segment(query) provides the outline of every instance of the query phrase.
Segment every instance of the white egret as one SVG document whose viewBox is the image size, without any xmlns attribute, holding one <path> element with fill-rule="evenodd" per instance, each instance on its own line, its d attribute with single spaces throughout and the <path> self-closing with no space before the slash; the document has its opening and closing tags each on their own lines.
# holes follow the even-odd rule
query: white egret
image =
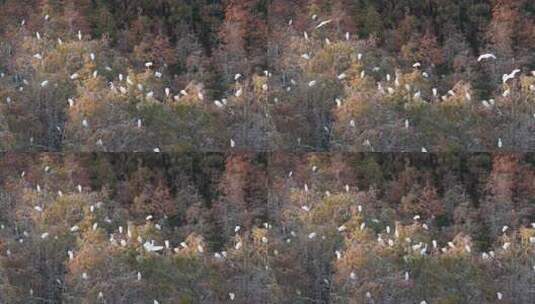
<svg viewBox="0 0 535 304">
<path fill-rule="evenodd" d="M 235 92 L 235 95 L 236 97 L 240 97 L 242 94 L 242 89 L 240 88 Z"/>
<path fill-rule="evenodd" d="M 154 245 L 154 242 L 148 242 L 148 241 L 144 243 L 143 246 L 146 251 L 152 252 L 156 252 L 161 250 L 165 247 L 161 246 Z"/>
<path fill-rule="evenodd" d="M 477 61 L 480 62 L 484 60 L 490 59 L 494 59 L 495 61 L 496 57 L 494 54 L 488 53 L 487 54 L 483 54 L 478 57 Z"/>
<path fill-rule="evenodd" d="M 332 22 L 332 20 L 330 19 L 328 20 L 326 20 L 319 23 L 316 27 L 316 29 L 318 29 Z"/>
<path fill-rule="evenodd" d="M 509 74 L 503 74 L 502 79 L 503 83 L 506 83 L 508 80 L 513 79 L 516 75 L 516 74 L 521 72 L 521 70 L 519 69 L 515 69 Z"/>
</svg>

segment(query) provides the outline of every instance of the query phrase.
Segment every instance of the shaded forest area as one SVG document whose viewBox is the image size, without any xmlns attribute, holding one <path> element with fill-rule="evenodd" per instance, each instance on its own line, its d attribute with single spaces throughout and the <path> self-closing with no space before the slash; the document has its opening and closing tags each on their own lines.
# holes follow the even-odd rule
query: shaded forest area
<svg viewBox="0 0 535 304">
<path fill-rule="evenodd" d="M 0 160 L 0 301 L 6 303 L 375 303 L 531 303 L 535 273 L 535 207 L 534 158 L 532 154 L 436 154 L 366 153 L 254 154 L 250 153 L 208 154 L 48 154 L 6 153 Z"/>
<path fill-rule="evenodd" d="M 4 151 L 108 151 L 226 152 L 231 148 L 255 152 L 274 151 L 372 151 L 385 152 L 408 151 L 532 151 L 535 147 L 534 129 L 535 125 L 535 4 L 528 0 L 429 0 L 375 1 L 323 0 L 133 1 L 77 0 L 0 0 L 0 149 Z"/>
</svg>

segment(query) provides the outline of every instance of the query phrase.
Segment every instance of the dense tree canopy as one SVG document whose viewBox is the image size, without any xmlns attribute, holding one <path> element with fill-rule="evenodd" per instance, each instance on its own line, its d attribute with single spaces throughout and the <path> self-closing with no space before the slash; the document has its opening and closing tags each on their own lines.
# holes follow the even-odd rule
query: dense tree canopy
<svg viewBox="0 0 535 304">
<path fill-rule="evenodd" d="M 0 3 L 0 149 L 30 151 L 226 151 L 232 147 L 252 151 L 296 150 L 309 151 L 491 151 L 497 150 L 525 151 L 534 149 L 535 39 L 535 6 L 528 0 L 510 1 L 358 1 L 336 0 L 159 1 L 7 0 Z"/>
<path fill-rule="evenodd" d="M 535 155 L 535 72 L 535 3 L 525 0 L 0 0 L 0 303 L 152 303 L 416 304 L 533 303 L 535 282 Z"/>
<path fill-rule="evenodd" d="M 151 303 L 155 300 L 163 303 L 422 303 L 530 303 L 535 267 L 533 259 L 535 247 L 534 160 L 532 154 L 373 154 L 367 153 L 179 154 L 9 154 L 0 157 L 0 190 L 0 301 L 7 303 Z"/>
</svg>

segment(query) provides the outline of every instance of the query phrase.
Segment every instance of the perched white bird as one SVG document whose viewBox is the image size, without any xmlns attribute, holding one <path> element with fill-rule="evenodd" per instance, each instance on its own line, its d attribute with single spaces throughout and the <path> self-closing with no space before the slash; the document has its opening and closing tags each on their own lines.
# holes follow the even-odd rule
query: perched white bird
<svg viewBox="0 0 535 304">
<path fill-rule="evenodd" d="M 305 53 L 301 55 L 302 58 L 306 60 L 310 60 L 310 55 L 307 53 Z"/>
<path fill-rule="evenodd" d="M 312 86 L 316 85 L 317 81 L 315 80 L 313 80 L 309 82 L 308 85 L 310 87 L 314 87 Z"/>
<path fill-rule="evenodd" d="M 82 34 L 80 30 L 79 29 L 77 36 L 78 36 L 78 40 L 81 41 L 82 39 Z"/>
<path fill-rule="evenodd" d="M 339 80 L 342 80 L 346 78 L 346 74 L 344 73 L 339 74 L 337 77 Z"/>
<path fill-rule="evenodd" d="M 483 60 L 492 59 L 496 60 L 496 56 L 494 54 L 488 53 L 487 54 L 483 54 L 478 57 L 477 61 L 480 62 Z"/>
<path fill-rule="evenodd" d="M 328 20 L 326 20 L 319 23 L 316 27 L 316 29 L 318 29 L 332 22 L 332 20 L 330 19 Z"/>
<path fill-rule="evenodd" d="M 90 57 L 91 61 L 94 61 L 96 57 L 94 53 L 90 53 Z"/>
<path fill-rule="evenodd" d="M 501 149 L 503 145 L 502 140 L 500 137 L 498 140 L 498 145 L 497 143 L 498 147 L 499 148 Z"/>
<path fill-rule="evenodd" d="M 503 298 L 503 294 L 500 292 L 498 292 L 496 293 L 497 297 L 498 300 L 502 300 Z"/>
<path fill-rule="evenodd" d="M 242 89 L 241 88 L 239 89 L 235 92 L 235 96 L 238 97 L 240 97 L 242 94 Z"/>
<path fill-rule="evenodd" d="M 408 129 L 409 127 L 409 120 L 407 119 L 405 119 L 405 128 Z"/>
<path fill-rule="evenodd" d="M 230 139 L 230 144 L 231 148 L 234 148 L 236 144 L 234 140 L 232 139 Z"/>
<path fill-rule="evenodd" d="M 516 74 L 521 72 L 521 70 L 519 69 L 515 69 L 509 74 L 503 74 L 502 79 L 503 83 L 506 83 L 508 80 L 513 79 L 516 75 Z"/>
<path fill-rule="evenodd" d="M 313 232 L 309 234 L 308 237 L 310 239 L 312 239 L 316 237 L 317 235 L 317 233 L 315 232 Z"/>
<path fill-rule="evenodd" d="M 146 251 L 152 252 L 156 252 L 161 250 L 165 247 L 161 246 L 158 246 L 154 245 L 154 242 L 147 242 L 149 241 L 145 242 L 143 246 Z"/>
<path fill-rule="evenodd" d="M 87 119 L 83 119 L 82 121 L 82 125 L 84 128 L 88 128 L 89 127 L 89 123 L 88 123 Z"/>
<path fill-rule="evenodd" d="M 45 87 L 48 85 L 49 81 L 47 80 L 45 80 L 41 82 L 40 86 L 44 88 Z"/>
<path fill-rule="evenodd" d="M 73 80 L 77 79 L 79 78 L 79 74 L 78 73 L 74 73 L 70 75 L 70 79 Z"/>
<path fill-rule="evenodd" d="M 235 294 L 231 292 L 228 294 L 231 301 L 233 301 L 235 298 Z"/>
<path fill-rule="evenodd" d="M 39 32 L 36 32 L 36 37 L 39 41 L 41 38 L 41 36 Z"/>
</svg>

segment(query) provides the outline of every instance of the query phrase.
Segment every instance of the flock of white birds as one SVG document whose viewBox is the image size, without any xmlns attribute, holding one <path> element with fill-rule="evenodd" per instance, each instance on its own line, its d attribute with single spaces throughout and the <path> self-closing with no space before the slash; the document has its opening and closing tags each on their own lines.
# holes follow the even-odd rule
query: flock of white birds
<svg viewBox="0 0 535 304">
<path fill-rule="evenodd" d="M 420 242 L 416 243 L 409 238 L 401 239 L 399 231 L 387 225 L 385 231 L 377 234 L 377 242 L 383 246 L 391 246 L 400 245 L 405 247 L 407 252 L 413 252 L 421 255 L 446 253 L 452 250 L 463 250 L 470 255 L 472 251 L 469 245 L 450 242 L 441 247 L 435 239 L 429 244 Z M 162 244 L 158 244 L 153 240 L 144 240 L 140 237 L 134 240 L 132 231 L 119 226 L 116 231 L 110 234 L 109 240 L 113 245 L 125 247 L 129 244 L 137 243 L 142 249 L 151 254 L 161 254 L 165 251 L 177 252 L 190 246 L 185 242 L 181 242 L 178 247 L 173 248 L 168 239 Z M 109 82 L 110 89 L 120 94 L 128 94 L 129 90 L 133 88 L 145 93 L 146 98 L 155 100 L 154 92 L 146 88 L 140 83 L 136 83 L 128 76 L 118 73 L 116 82 Z M 406 90 L 411 93 L 413 89 L 408 85 L 400 89 L 400 81 L 397 74 L 394 78 L 387 73 L 384 83 L 379 82 L 377 89 L 383 94 L 393 94 L 398 90 Z M 497 252 L 493 251 L 481 253 L 481 258 L 486 261 L 492 262 L 495 256 L 507 251 L 511 243 L 505 242 Z M 184 89 L 174 95 L 172 88 L 166 87 L 162 96 L 179 101 L 181 97 L 190 94 Z M 437 88 L 432 88 L 432 96 L 437 100 L 447 100 L 448 96 L 453 96 L 461 92 L 448 91 L 446 95 L 440 96 Z M 516 69 L 510 73 L 502 75 L 504 85 L 516 77 L 522 70 Z M 306 237 L 312 241 L 327 238 L 314 231 L 306 233 Z M 489 53 L 480 55 L 477 61 L 481 62 L 497 59 L 495 55 Z M 220 100 L 214 100 L 213 104 L 221 110 L 227 106 L 228 100 L 224 98 Z M 314 26 L 314 30 L 319 30 L 332 24 L 330 19 L 319 22 Z M 423 229 L 428 230 L 430 226 L 416 214 L 414 218 L 415 223 L 419 223 Z M 227 252 L 214 252 L 214 259 L 221 260 L 227 258 Z M 234 97 L 240 97 L 243 93 L 243 88 L 237 83 Z M 81 77 L 79 73 L 74 73 L 66 76 L 72 81 L 78 81 Z M 86 117 L 80 122 L 84 128 L 90 128 L 92 123 Z M 494 100 L 482 101 L 482 105 L 487 108 L 491 108 L 495 104 Z M 39 86 L 44 89 L 51 85 L 49 80 L 45 79 L 40 81 Z M 312 212 L 314 207 L 304 205 L 299 207 L 302 212 Z M 306 86 L 311 87 L 318 85 L 319 80 L 313 79 L 306 82 Z M 45 206 L 36 205 L 33 210 L 38 213 L 46 212 Z M 45 53 L 35 53 L 32 58 L 39 61 L 43 60 Z M 306 53 L 301 55 L 302 60 L 312 60 L 313 53 Z M 75 258 L 76 252 L 69 249 L 66 254 L 71 261 Z M 335 77 L 340 81 L 344 81 L 347 77 L 346 72 L 342 72 Z M 102 201 L 90 206 L 90 213 L 102 206 Z M 76 103 L 74 96 L 67 99 L 68 107 L 73 107 Z M 365 219 L 360 226 L 360 230 L 366 230 L 366 221 L 378 221 L 375 219 Z M 45 240 L 54 236 L 48 232 L 44 232 L 39 236 Z M 136 123 L 136 128 L 143 128 L 143 118 L 137 118 Z M 227 297 L 231 300 L 235 300 L 238 295 L 230 290 Z M 499 301 L 507 296 L 501 291 L 497 291 L 496 296 Z M 342 250 L 335 250 L 336 259 L 340 259 L 344 256 Z M 338 233 L 346 233 L 348 228 L 343 225 L 337 228 Z M 91 61 L 98 61 L 98 54 L 90 53 L 89 57 Z M 151 62 L 144 63 L 145 69 L 153 69 L 155 65 Z M 74 226 L 70 228 L 70 233 L 79 233 L 80 227 Z M 236 241 L 234 248 L 238 251 L 243 245 L 242 241 Z M 199 254 L 205 254 L 205 249 L 199 244 L 196 249 Z M 233 79 L 238 83 L 244 75 L 237 73 Z M 410 280 L 410 269 L 403 274 L 404 280 Z M 404 120 L 404 128 L 410 128 L 410 118 Z M 79 30 L 76 36 L 80 42 L 85 38 Z M 503 139 L 497 138 L 498 149 L 503 147 Z M 305 31 L 303 35 L 306 41 L 310 41 L 312 37 Z M 44 39 L 40 32 L 35 32 L 36 40 Z M 421 99 L 421 91 L 415 91 L 413 97 Z M 358 279 L 355 272 L 351 272 L 349 279 L 354 280 Z M 343 100 L 336 98 L 336 107 L 342 106 Z M 235 148 L 237 144 L 234 139 L 230 139 L 230 147 Z M 417 62 L 413 64 L 413 69 L 421 69 L 421 64 Z M 285 241 L 289 244 L 296 233 L 292 231 L 291 236 Z M 158 78 L 162 78 L 162 73 L 154 70 L 154 75 Z M 304 192 L 308 193 L 312 189 L 304 183 Z M 92 226 L 93 231 L 99 229 L 99 225 L 96 221 Z M 76 191 L 80 193 L 84 191 L 82 186 L 78 184 Z M 136 280 L 142 280 L 142 272 L 137 272 Z M 204 97 L 202 92 L 198 92 L 197 97 L 203 101 Z M 92 77 L 98 77 L 100 71 L 94 70 Z M 364 206 L 358 205 L 358 212 L 364 212 Z M 350 33 L 345 33 L 345 39 L 349 41 L 351 37 Z M 503 96 L 505 97 L 510 93 L 510 89 L 505 89 Z M 36 184 L 36 192 L 42 192 L 41 186 Z M 241 227 L 237 225 L 234 232 L 238 235 Z M 148 214 L 146 221 L 151 222 L 154 218 Z M 503 226 L 504 235 L 509 231 L 509 227 Z M 103 299 L 106 295 L 102 290 L 98 296 Z M 57 38 L 57 44 L 64 44 L 63 39 Z M 465 99 L 471 100 L 470 93 L 465 93 Z M 373 294 L 366 292 L 366 298 L 373 298 Z M 7 103 L 13 102 L 13 97 L 7 97 Z M 265 229 L 271 229 L 272 225 L 265 223 Z M 87 279 L 90 274 L 84 273 L 81 278 Z M 358 54 L 358 61 L 363 60 L 363 54 Z M 159 147 L 154 147 L 153 152 L 161 152 Z M 362 69 L 361 78 L 366 77 L 366 72 Z M 270 241 L 265 237 L 261 240 L 266 244 Z M 350 126 L 355 128 L 355 122 L 351 119 Z M 370 140 L 366 140 L 364 145 L 371 146 Z M 350 186 L 346 185 L 345 192 L 350 192 Z M 327 38 L 325 42 L 328 46 L 332 42 Z M 265 71 L 265 76 L 270 77 L 271 72 Z M 58 191 L 58 196 L 63 196 L 65 192 Z M 316 23 L 319 16 L 314 15 L 313 19 Z M 425 72 L 421 72 L 425 78 L 430 76 Z M 535 245 L 535 238 L 531 238 L 530 242 Z M 420 152 L 427 152 L 426 148 L 422 147 Z M 50 16 L 46 14 L 45 19 L 50 21 Z M 157 224 L 153 224 L 158 229 L 162 228 Z M 158 304 L 158 300 L 154 298 L 154 304 Z M 422 300 L 420 304 L 426 304 L 426 300 Z M 328 190 L 324 195 L 331 196 Z M 47 167 L 44 171 L 48 172 L 51 168 Z M 9 248 L 6 255 L 11 255 Z M 19 242 L 25 242 L 22 237 Z M 24 171 L 20 176 L 24 178 Z M 290 19 L 289 26 L 293 25 Z M 266 85 L 262 88 L 267 91 Z M 20 25 L 24 26 L 25 20 Z M 103 144 L 101 139 L 98 144 Z M 288 178 L 292 177 L 291 171 Z M 535 76 L 534 70 L 531 75 Z M 3 224 L 1 228 L 6 229 Z M 110 67 L 105 68 L 111 71 Z M 5 77 L 5 73 L 0 76 Z M 530 88 L 535 91 L 535 87 Z"/>
<path fill-rule="evenodd" d="M 402 237 L 397 225 L 393 228 L 387 224 L 385 230 L 376 234 L 378 245 L 386 247 L 402 246 L 407 254 L 428 255 L 448 254 L 450 252 L 457 252 L 464 251 L 464 254 L 473 254 L 470 245 L 461 241 L 449 241 L 441 247 L 435 239 L 429 244 L 422 242 L 416 242 L 408 237 Z M 177 247 L 173 247 L 168 239 L 161 244 L 157 244 L 154 240 L 145 240 L 140 236 L 129 226 L 125 230 L 124 226 L 118 226 L 115 231 L 109 234 L 109 241 L 113 246 L 128 247 L 133 246 L 150 254 L 160 254 L 179 253 L 184 249 L 188 249 L 193 246 L 198 255 L 205 255 L 205 249 L 201 244 L 191 245 L 184 241 L 180 242 Z M 507 234 L 513 232 L 509 226 L 503 226 L 502 230 L 504 242 L 497 251 L 481 252 L 481 259 L 490 263 L 499 255 L 506 254 L 512 244 L 508 240 Z M 371 229 L 367 228 L 367 222 L 379 223 L 378 219 L 366 217 L 365 206 L 359 204 L 356 211 L 364 217 L 357 230 L 373 233 Z M 417 214 L 413 218 L 414 224 L 419 226 L 426 231 L 430 230 L 431 221 L 427 221 Z M 243 241 L 240 235 L 241 225 L 235 226 L 234 250 L 240 250 L 243 246 Z M 315 231 L 303 232 L 310 241 L 325 240 L 327 236 L 321 235 Z M 145 219 L 147 224 L 154 225 L 155 229 L 162 230 L 162 226 L 155 222 L 155 218 L 149 214 Z M 213 258 L 217 261 L 223 261 L 229 254 L 225 251 L 213 253 Z M 105 205 L 102 201 L 89 206 L 89 212 L 93 213 Z M 314 206 L 302 205 L 297 212 L 312 213 Z M 350 232 L 345 224 L 335 228 L 341 235 Z M 33 208 L 36 213 L 41 214 L 46 211 L 47 206 L 37 205 Z M 290 231 L 289 236 L 283 243 L 291 244 L 293 238 L 298 236 L 295 231 Z M 76 255 L 75 249 L 68 249 L 66 253 L 70 261 L 74 259 Z M 338 194 L 352 194 L 351 185 L 345 185 L 343 190 Z M 76 234 L 81 232 L 78 224 L 69 228 L 69 233 Z M 309 195 L 312 190 L 310 186 L 305 183 L 302 190 L 304 195 Z M 343 258 L 344 252 L 340 249 L 333 252 L 338 261 Z M 46 231 L 41 233 L 40 238 L 44 240 L 55 236 Z M 74 193 L 83 193 L 86 189 L 81 185 L 77 185 Z M 98 220 L 90 226 L 93 231 L 100 230 Z M 38 194 L 45 190 L 37 183 L 34 188 Z M 31 237 L 25 230 L 22 237 L 17 242 L 24 243 L 24 237 Z M 404 280 L 408 281 L 410 277 L 410 268 L 403 275 Z M 356 280 L 357 276 L 355 272 L 350 272 L 349 280 Z M 267 230 L 273 229 L 272 224 L 264 223 L 263 228 Z M 229 299 L 234 300 L 236 296 L 236 292 L 228 292 Z M 265 236 L 260 240 L 266 245 L 271 241 Z M 503 292 L 497 291 L 497 297 L 500 301 L 504 296 Z M 311 166 L 312 173 L 316 174 L 319 169 L 315 166 Z M 535 247 L 535 237 L 530 237 L 529 242 Z M 50 173 L 52 169 L 48 165 L 44 169 L 45 173 Z M 289 181 L 293 176 L 293 171 L 290 171 L 286 177 Z M 83 272 L 82 279 L 87 280 L 90 274 Z M 137 281 L 142 279 L 142 273 L 138 272 L 136 277 Z M 113 222 L 107 217 L 103 220 L 109 224 Z M 332 195 L 330 191 L 326 191 L 324 195 L 328 197 Z M 103 298 L 105 294 L 103 290 L 99 294 L 99 298 Z M 365 297 L 372 298 L 371 292 L 367 292 Z M 26 173 L 22 172 L 19 178 L 24 179 Z M 11 256 L 11 250 L 7 249 L 6 256 Z M 62 191 L 58 191 L 58 198 L 64 195 Z M 6 229 L 5 225 L 1 224 L 0 229 Z M 535 223 L 531 223 L 531 228 L 535 229 Z M 274 254 L 278 256 L 278 251 L 274 249 Z M 535 273 L 535 264 L 532 269 Z M 33 290 L 29 290 L 32 295 Z"/>
<path fill-rule="evenodd" d="M 133 88 L 144 94 L 147 99 L 156 101 L 155 92 L 145 87 L 142 83 L 137 83 L 129 76 L 124 77 L 122 73 L 117 73 L 117 81 L 110 81 L 109 86 L 112 91 L 125 95 Z M 403 89 L 415 99 L 425 102 L 420 91 L 407 84 L 401 88 L 399 76 L 396 72 L 395 78 L 386 73 L 384 81 L 377 82 L 377 90 L 382 94 L 391 95 L 398 91 Z M 508 74 L 503 74 L 502 79 L 504 85 L 503 98 L 511 94 L 511 88 L 506 84 L 522 72 L 519 68 Z M 171 88 L 166 87 L 161 95 L 179 102 L 181 97 L 191 94 L 182 88 L 175 96 Z M 463 93 L 450 90 L 444 95 L 440 96 L 437 88 L 432 88 L 433 101 L 445 101 L 451 96 Z M 244 76 L 238 72 L 234 77 L 236 84 L 233 95 L 238 98 L 243 94 L 243 87 L 239 82 Z M 315 15 L 311 17 L 317 25 L 313 26 L 313 30 L 318 31 L 332 23 L 332 19 L 324 20 L 318 23 L 319 16 Z M 477 59 L 478 63 L 498 59 L 493 53 L 481 54 Z M 214 100 L 213 104 L 219 109 L 224 109 L 228 103 L 227 97 L 220 100 Z M 488 109 L 495 107 L 495 99 L 481 101 L 482 106 Z M 305 82 L 307 86 L 311 88 L 319 84 L 319 80 L 312 79 Z M 311 51 L 300 55 L 303 60 L 308 61 L 312 59 L 313 55 Z M 85 128 L 91 128 L 91 122 L 86 118 L 82 118 L 81 124 Z M 77 72 L 67 76 L 72 81 L 78 81 L 81 75 Z M 337 80 L 342 82 L 348 77 L 344 71 L 337 75 Z M 45 79 L 40 82 L 40 88 L 46 89 L 50 84 L 49 80 Z M 67 99 L 68 107 L 73 107 L 76 102 L 74 96 Z M 143 117 L 136 119 L 135 127 L 143 128 Z M 34 59 L 41 61 L 45 54 L 41 53 L 33 54 Z M 91 61 L 97 61 L 98 55 L 92 52 L 88 55 Z M 154 69 L 154 62 L 146 62 L 144 65 L 146 69 Z M 496 138 L 497 146 L 501 150 L 504 142 L 501 138 Z M 237 148 L 236 139 L 230 138 L 230 148 Z M 306 30 L 303 34 L 306 42 L 313 42 Z M 373 150 L 372 143 L 368 140 L 364 140 L 363 145 Z M 336 98 L 335 102 L 337 107 L 341 107 L 343 103 L 342 98 Z M 202 91 L 197 91 L 197 98 L 204 101 L 204 95 Z M 156 78 L 162 78 L 162 72 L 156 69 L 154 73 Z M 422 69 L 421 63 L 417 62 L 413 64 L 413 69 Z M 76 37 L 80 41 L 84 40 L 84 36 L 79 30 Z M 35 32 L 36 40 L 44 39 L 40 32 Z M 360 75 L 361 79 L 366 77 L 366 68 L 363 68 Z M 464 92 L 464 99 L 471 100 L 470 92 Z M 355 128 L 357 123 L 352 119 L 349 123 L 350 127 Z M 357 57 L 358 61 L 362 61 L 364 55 L 360 52 Z M 351 34 L 346 32 L 345 37 L 347 41 L 351 40 Z M 99 70 L 94 70 L 92 76 L 96 78 L 99 74 Z M 154 147 L 151 151 L 161 152 L 161 147 Z M 428 72 L 422 71 L 423 78 L 429 78 Z M 101 146 L 105 144 L 102 139 L 98 139 L 97 144 Z M 264 74 L 267 78 L 272 76 L 270 72 L 266 70 Z M 409 128 L 409 117 L 405 121 L 405 128 Z M 13 102 L 13 98 L 10 96 L 5 99 L 9 103 Z M 268 92 L 268 84 L 263 84 L 263 90 Z M 63 40 L 58 37 L 57 44 L 63 44 Z M 330 45 L 331 41 L 326 37 L 325 44 Z M 422 147 L 420 152 L 427 152 L 427 147 Z M 105 70 L 112 71 L 111 67 L 106 65 Z M 535 85 L 531 85 L 530 89 L 535 92 Z M 380 67 L 374 67 L 373 71 L 379 71 Z M 329 126 L 324 126 L 325 131 L 329 131 Z M 292 85 L 298 85 L 292 78 Z M 50 16 L 46 15 L 45 20 L 50 20 Z M 292 89 L 290 85 L 286 90 L 290 91 Z M 22 21 L 21 26 L 23 27 L 26 21 Z M 535 77 L 535 70 L 530 73 Z M 28 81 L 24 80 L 25 85 L 29 85 Z M 288 24 L 291 28 L 292 21 Z M 2 72 L 2 77 L 6 75 Z M 24 87 L 20 87 L 21 92 Z M 275 102 L 279 101 L 275 97 Z"/>
</svg>

